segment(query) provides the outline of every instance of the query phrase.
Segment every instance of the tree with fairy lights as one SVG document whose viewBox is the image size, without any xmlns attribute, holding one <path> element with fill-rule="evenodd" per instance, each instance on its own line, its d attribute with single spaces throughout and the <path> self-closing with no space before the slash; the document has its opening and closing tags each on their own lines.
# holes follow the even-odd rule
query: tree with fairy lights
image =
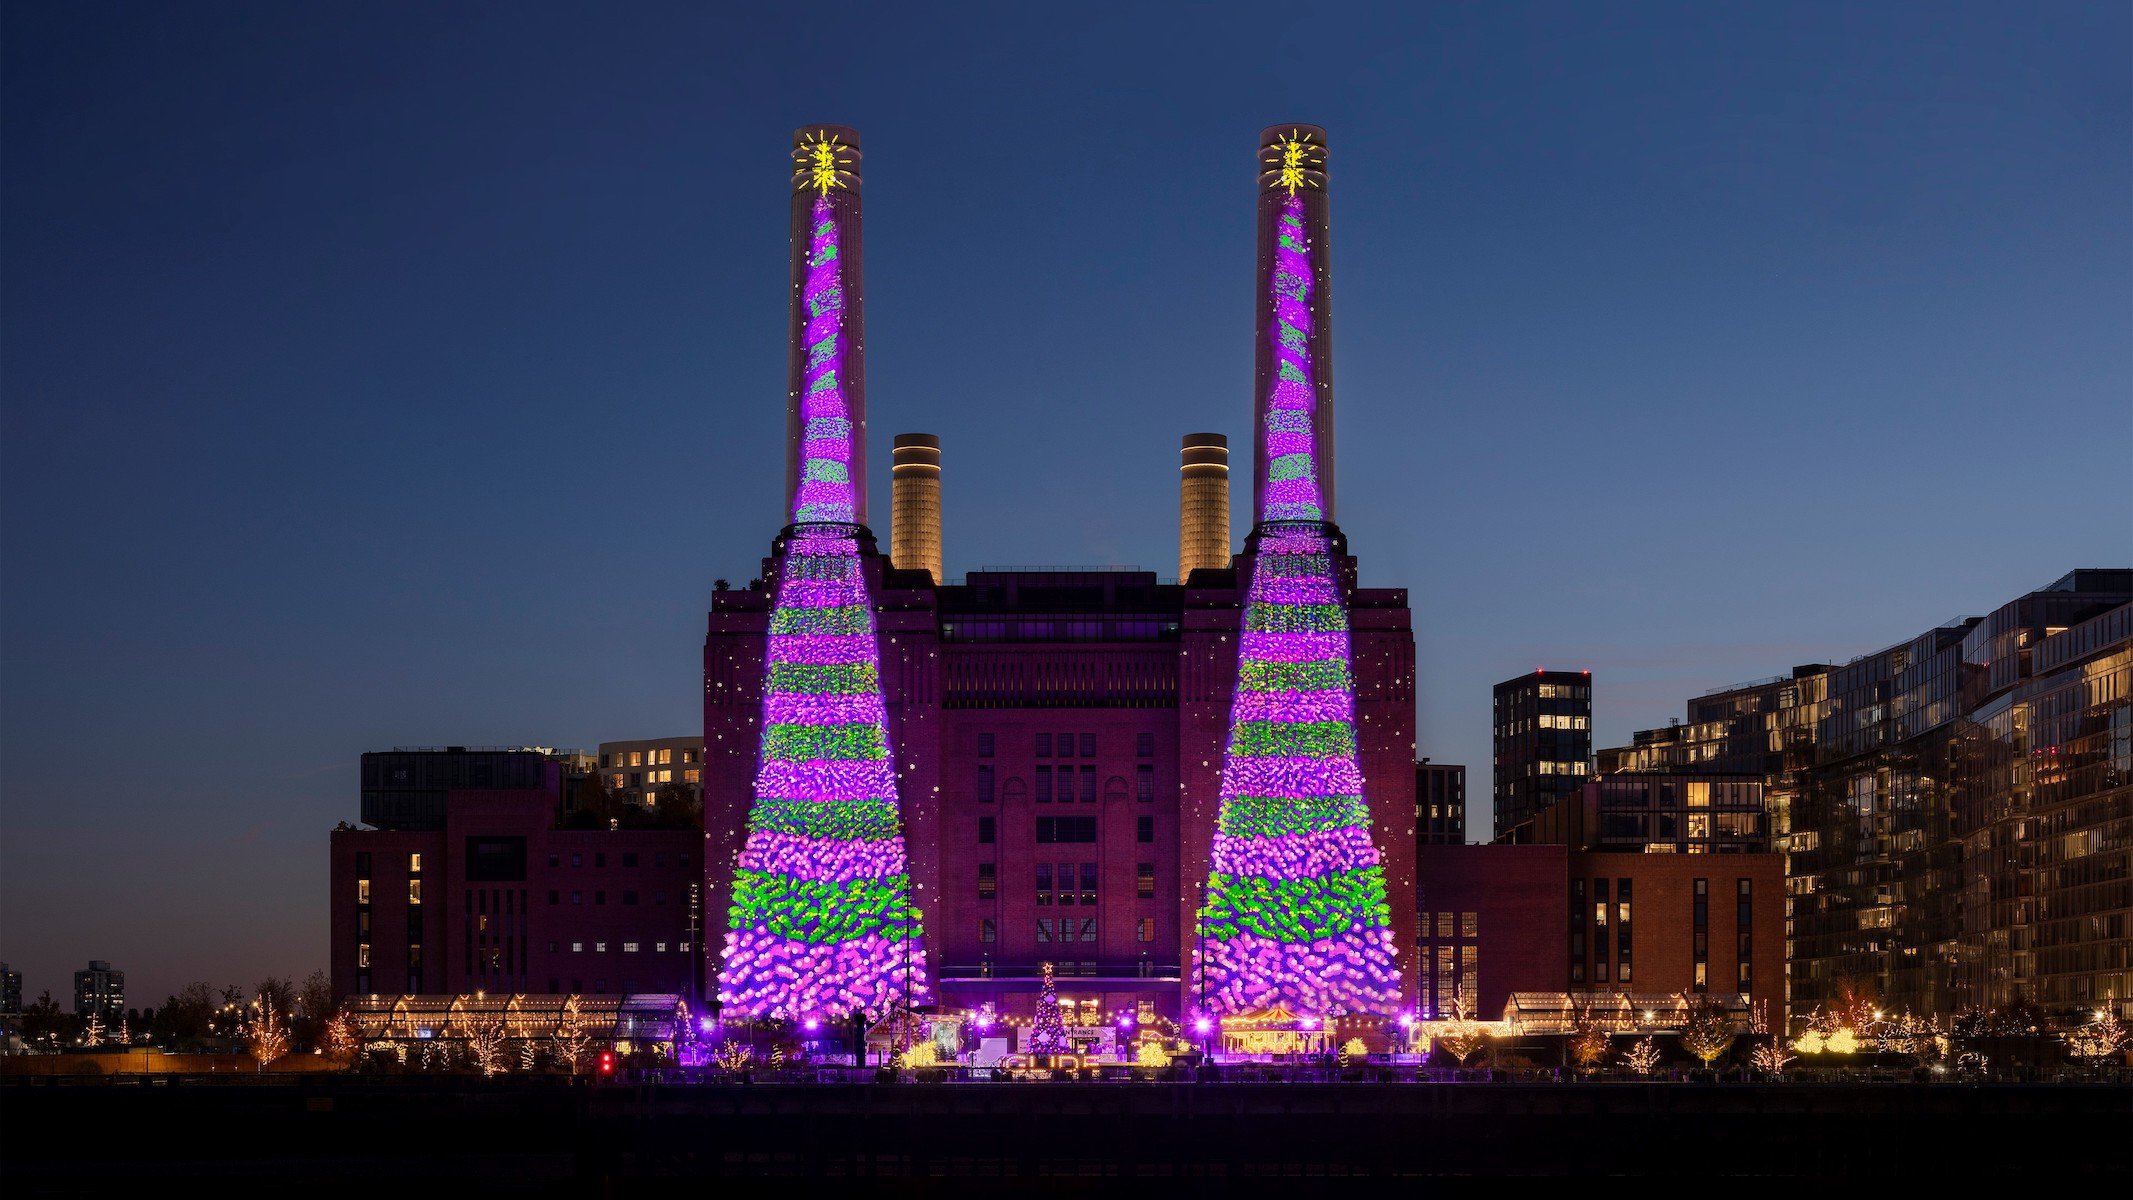
<svg viewBox="0 0 2133 1200">
<path fill-rule="evenodd" d="M 248 1052 L 255 1060 L 262 1073 L 266 1065 L 280 1058 L 288 1050 L 289 1040 L 287 1027 L 273 1005 L 264 1005 L 248 1027 L 245 1038 Z"/>
<path fill-rule="evenodd" d="M 1682 1047 L 1702 1061 L 1707 1070 L 1733 1047 L 1738 1032 L 1734 1020 L 1724 1004 L 1709 995 L 1699 995 L 1692 999 L 1683 996 L 1684 1022 L 1679 1040 Z"/>
<path fill-rule="evenodd" d="M 2128 1043 L 2129 1035 L 2113 1010 L 2107 1008 L 2098 1010 L 2091 1021 L 2065 1035 L 2066 1046 L 2071 1054 L 2092 1066 L 2101 1065 L 2104 1061 L 2122 1053 Z"/>
<path fill-rule="evenodd" d="M 1647 1036 L 1634 1044 L 1624 1055 L 1624 1061 L 1631 1071 L 1641 1077 L 1650 1076 L 1656 1069 L 1661 1059 L 1661 1053 L 1652 1037 Z"/>
<path fill-rule="evenodd" d="M 1028 1052 L 1034 1055 L 1054 1055 L 1067 1053 L 1071 1048 L 1066 1038 L 1054 982 L 1054 964 L 1047 961 L 1041 965 L 1041 987 Z"/>
<path fill-rule="evenodd" d="M 587 1028 L 579 997 L 575 993 L 567 996 L 558 1018 L 557 1025 L 552 1037 L 558 1059 L 570 1074 L 576 1074 L 582 1061 L 590 1047 L 592 1040 Z"/>
<path fill-rule="evenodd" d="M 1588 1004 L 1574 1005 L 1572 1031 L 1567 1047 L 1570 1060 L 1579 1075 L 1589 1075 L 1603 1068 L 1611 1056 L 1611 1045 L 1607 1032 Z"/>
<path fill-rule="evenodd" d="M 491 1013 L 476 1017 L 467 1027 L 467 1046 L 476 1066 L 484 1076 L 492 1076 L 505 1070 L 504 1052 L 506 1037 L 506 1027 L 501 1015 Z"/>
<path fill-rule="evenodd" d="M 1465 1067 L 1475 1054 L 1488 1046 L 1489 1035 L 1485 1026 L 1468 1015 L 1466 1006 L 1462 997 L 1452 999 L 1450 1016 L 1436 1037 L 1436 1044 L 1452 1057 L 1458 1066 Z"/>
<path fill-rule="evenodd" d="M 360 1034 L 354 1018 L 346 1010 L 336 1011 L 323 1027 L 323 1048 L 327 1057 L 345 1064 L 354 1062 L 360 1048 Z"/>
</svg>

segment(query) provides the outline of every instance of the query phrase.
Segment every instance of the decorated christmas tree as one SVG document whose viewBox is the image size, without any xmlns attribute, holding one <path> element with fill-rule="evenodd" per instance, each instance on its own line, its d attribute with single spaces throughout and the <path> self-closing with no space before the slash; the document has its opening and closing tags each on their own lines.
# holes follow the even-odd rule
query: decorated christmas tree
<svg viewBox="0 0 2133 1200">
<path fill-rule="evenodd" d="M 1064 1030 L 1054 982 L 1054 967 L 1050 961 L 1042 964 L 1041 991 L 1033 1024 L 1031 1039 L 1027 1049 L 1032 1055 L 1050 1055 L 1067 1053 L 1070 1049 Z"/>
<path fill-rule="evenodd" d="M 863 367 L 859 304 L 857 148 L 834 129 L 802 129 L 796 150 L 794 337 L 789 524 L 776 557 L 757 779 L 734 883 L 720 974 L 720 999 L 727 1015 L 794 1019 L 876 1012 L 928 1001 L 919 915 L 912 901 L 897 780 L 890 752 L 874 614 L 865 563 Z"/>
<path fill-rule="evenodd" d="M 1262 352 L 1258 422 L 1258 503 L 1231 721 L 1220 781 L 1220 805 L 1205 906 L 1197 915 L 1204 948 L 1194 965 L 1208 1009 L 1222 1015 L 1276 1007 L 1304 1013 L 1393 1012 L 1400 1000 L 1386 885 L 1359 764 L 1349 621 L 1331 519 L 1331 414 L 1323 291 L 1324 198 L 1304 194 L 1323 185 L 1323 144 L 1317 131 L 1293 130 L 1269 142 L 1262 215 Z"/>
</svg>

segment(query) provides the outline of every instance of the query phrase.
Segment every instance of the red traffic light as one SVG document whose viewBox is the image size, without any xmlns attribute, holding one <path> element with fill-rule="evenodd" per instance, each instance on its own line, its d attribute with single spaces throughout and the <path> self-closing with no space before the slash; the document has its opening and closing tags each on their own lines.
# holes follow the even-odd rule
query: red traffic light
<svg viewBox="0 0 2133 1200">
<path fill-rule="evenodd" d="M 610 1052 L 603 1052 L 600 1054 L 598 1068 L 601 1075 L 611 1075 L 614 1070 L 614 1054 Z"/>
</svg>

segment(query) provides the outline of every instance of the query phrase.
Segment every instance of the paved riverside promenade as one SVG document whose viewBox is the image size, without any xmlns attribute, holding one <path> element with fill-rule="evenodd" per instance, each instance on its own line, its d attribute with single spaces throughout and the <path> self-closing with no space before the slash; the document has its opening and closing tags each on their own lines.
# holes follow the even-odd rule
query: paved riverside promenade
<svg viewBox="0 0 2133 1200">
<path fill-rule="evenodd" d="M 239 1178 L 307 1187 L 316 1194 L 400 1191 L 457 1183 L 515 1187 L 522 1195 L 575 1194 L 629 1181 L 730 1176 L 871 1177 L 953 1189 L 956 1179 L 1055 1177 L 1054 1189 L 1093 1190 L 1118 1177 L 1571 1174 L 1977 1180 L 2133 1180 L 2133 1087 L 2106 1084 L 1296 1083 L 597 1084 L 559 1079 L 269 1077 L 242 1080 L 13 1079 L 0 1086 L 0 1182 L 10 1196 L 77 1194 L 86 1168 L 107 1186 Z"/>
</svg>

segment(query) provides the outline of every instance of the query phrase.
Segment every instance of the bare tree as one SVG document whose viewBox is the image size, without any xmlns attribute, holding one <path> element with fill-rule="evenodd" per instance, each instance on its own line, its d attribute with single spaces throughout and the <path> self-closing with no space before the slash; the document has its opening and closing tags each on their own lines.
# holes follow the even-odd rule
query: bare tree
<svg viewBox="0 0 2133 1200">
<path fill-rule="evenodd" d="M 579 998 L 575 993 L 566 998 L 553 1037 L 558 1058 L 571 1074 L 576 1074 L 592 1040 L 588 1031 Z"/>
<path fill-rule="evenodd" d="M 1640 1076 L 1649 1076 L 1654 1072 L 1662 1056 L 1652 1037 L 1647 1036 L 1632 1046 L 1625 1056 L 1625 1062 L 1633 1072 Z"/>
<path fill-rule="evenodd" d="M 1604 1067 L 1611 1054 L 1610 1040 L 1605 1029 L 1587 1005 L 1575 1004 L 1573 1008 L 1572 1032 L 1567 1047 L 1571 1061 L 1578 1074 L 1589 1075 Z"/>
<path fill-rule="evenodd" d="M 492 1076 L 506 1070 L 504 1052 L 506 1036 L 505 1024 L 500 1014 L 486 1013 L 475 1017 L 467 1028 L 467 1046 L 476 1066 L 484 1076 Z"/>
<path fill-rule="evenodd" d="M 1468 1016 L 1463 998 L 1455 997 L 1451 1004 L 1451 1016 L 1436 1039 L 1438 1045 L 1453 1057 L 1462 1068 L 1478 1052 L 1486 1048 L 1489 1042 L 1489 1034 L 1485 1027 Z"/>
<path fill-rule="evenodd" d="M 287 1026 L 274 1007 L 262 1004 L 251 1022 L 246 1034 L 247 1048 L 262 1073 L 266 1065 L 280 1058 L 287 1052 L 289 1045 Z"/>
<path fill-rule="evenodd" d="M 2065 1039 L 2069 1052 L 2092 1067 L 2099 1066 L 2106 1060 L 2122 1053 L 2128 1042 L 2130 1036 L 2112 1009 L 2106 1008 L 2098 1011 L 2090 1022 L 2066 1034 Z"/>
</svg>

